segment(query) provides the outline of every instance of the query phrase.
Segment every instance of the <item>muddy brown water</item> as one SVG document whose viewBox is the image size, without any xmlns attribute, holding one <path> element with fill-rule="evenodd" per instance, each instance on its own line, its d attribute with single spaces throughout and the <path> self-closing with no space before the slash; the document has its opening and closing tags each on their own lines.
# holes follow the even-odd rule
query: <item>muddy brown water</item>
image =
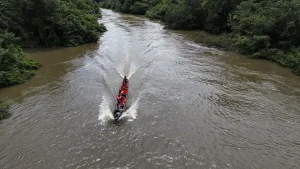
<svg viewBox="0 0 300 169">
<path fill-rule="evenodd" d="M 21 169 L 30 168 L 35 169 L 72 168 L 169 168 L 268 169 L 300 169 L 300 78 L 294 75 L 287 69 L 267 61 L 250 59 L 237 54 L 203 46 L 192 41 L 198 33 L 194 31 L 170 31 L 163 29 L 162 25 L 144 18 L 116 13 L 109 10 L 103 10 L 103 22 L 108 30 L 101 38 L 98 44 L 89 44 L 72 48 L 64 48 L 29 50 L 29 57 L 39 61 L 43 64 L 34 78 L 24 84 L 6 88 L 0 90 L 0 97 L 8 99 L 16 103 L 11 107 L 12 117 L 0 122 L 0 169 Z M 120 125 L 116 126 L 111 122 L 114 99 L 124 75 L 130 76 L 129 84 L 128 108 L 121 121 Z"/>
</svg>

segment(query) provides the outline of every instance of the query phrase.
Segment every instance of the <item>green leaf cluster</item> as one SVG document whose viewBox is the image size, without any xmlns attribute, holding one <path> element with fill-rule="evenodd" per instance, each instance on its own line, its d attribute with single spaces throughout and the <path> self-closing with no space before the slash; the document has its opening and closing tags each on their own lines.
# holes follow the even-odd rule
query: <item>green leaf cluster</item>
<svg viewBox="0 0 300 169">
<path fill-rule="evenodd" d="M 4 102 L 0 100 L 0 120 L 6 119 L 7 118 L 11 116 L 11 115 L 8 111 L 7 109 L 10 107 L 10 104 L 6 102 Z"/>
<path fill-rule="evenodd" d="M 237 46 L 241 52 L 260 58 L 271 60 L 285 66 L 292 68 L 293 72 L 300 75 L 300 52 L 299 48 L 300 44 L 300 1 L 274 0 L 269 0 L 258 2 L 251 0 L 248 1 L 242 2 L 233 13 L 233 17 L 229 22 Z"/>
<path fill-rule="evenodd" d="M 19 39 L 14 36 L 14 34 L 8 32 L 8 31 L 0 29 L 0 88 L 6 86 L 12 85 L 19 84 L 24 82 L 34 75 L 34 71 L 32 71 L 36 69 L 41 65 L 38 63 L 24 58 L 25 54 L 23 53 L 21 48 L 18 46 L 14 45 L 15 42 L 19 40 Z"/>
<path fill-rule="evenodd" d="M 155 6 L 158 2 L 159 4 L 160 0 L 103 0 L 99 2 L 100 6 L 104 8 L 108 8 L 125 13 L 129 13 L 139 15 L 144 15 L 147 11 L 149 8 Z"/>
<path fill-rule="evenodd" d="M 100 15 L 100 12 L 98 6 L 95 1 L 91 0 L 28 0 L 24 1 L 14 0 L 2 0 L 0 3 L 0 28 L 5 29 L 13 33 L 18 37 L 21 38 L 19 45 L 26 47 L 45 46 L 45 47 L 60 46 L 74 46 L 85 43 L 97 41 L 101 32 L 105 31 L 104 25 L 98 24 L 97 19 Z"/>
</svg>

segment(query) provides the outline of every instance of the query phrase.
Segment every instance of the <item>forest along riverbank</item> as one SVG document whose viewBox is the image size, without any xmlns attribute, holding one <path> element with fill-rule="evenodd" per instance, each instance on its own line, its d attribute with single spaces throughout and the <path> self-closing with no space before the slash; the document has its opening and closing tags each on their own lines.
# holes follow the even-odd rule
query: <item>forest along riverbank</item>
<svg viewBox="0 0 300 169">
<path fill-rule="evenodd" d="M 266 0 L 262 1 L 244 0 L 223 1 L 215 0 L 157 0 L 153 1 L 135 0 L 98 0 L 103 8 L 108 8 L 125 13 L 144 15 L 152 19 L 158 19 L 164 22 L 167 28 L 172 29 L 183 29 L 188 30 L 195 29 L 207 31 L 214 34 L 219 34 L 219 38 L 214 38 L 214 36 L 206 36 L 207 34 L 199 33 L 198 40 L 207 44 L 216 44 L 216 46 L 223 46 L 227 48 L 235 47 L 240 52 L 256 58 L 264 59 L 279 63 L 279 64 L 290 68 L 295 74 L 300 75 L 300 27 L 299 23 L 300 5 L 299 1 Z M 223 43 L 231 43 L 231 45 Z M 206 39 L 202 40 L 203 36 Z"/>
<path fill-rule="evenodd" d="M 18 2 L 19 1 L 3 0 L 0 3 L 0 59 L 0 88 L 13 85 L 24 83 L 35 75 L 35 70 L 40 67 L 40 63 L 33 60 L 27 59 L 25 58 L 26 54 L 23 52 L 22 48 L 46 47 L 67 46 L 69 47 L 92 42 L 97 42 L 100 34 L 106 30 L 104 26 L 96 21 L 102 17 L 97 3 L 93 0 L 81 0 L 65 1 L 61 0 L 39 1 L 30 0 Z M 0 104 L 0 117 L 7 117 L 8 102 L 7 103 Z M 0 102 L 6 102 L 1 97 Z"/>
<path fill-rule="evenodd" d="M 94 0 L 80 0 L 66 1 L 62 0 L 40 1 L 29 0 L 20 2 L 9 0 L 2 0 L 0 10 L 0 52 L 0 66 L 1 70 L 0 77 L 0 88 L 23 83 L 29 79 L 35 74 L 34 70 L 39 68 L 40 64 L 32 60 L 25 59 L 22 48 L 47 47 L 45 48 L 61 46 L 69 47 L 98 41 L 100 34 L 106 30 L 104 26 L 96 21 L 101 17 L 101 14 L 98 5 Z"/>
<path fill-rule="evenodd" d="M 37 71 L 37 75 L 25 84 L 0 89 L 0 97 L 10 99 L 16 102 L 11 108 L 12 117 L 0 122 L 0 168 L 8 169 L 27 168 L 37 169 L 42 168 L 143 168 L 190 168 L 246 169 L 251 168 L 282 169 L 299 168 L 299 140 L 300 122 L 299 118 L 300 102 L 300 79 L 288 70 L 267 61 L 255 60 L 236 54 L 202 46 L 193 42 L 196 31 L 167 31 L 161 25 L 144 18 L 116 13 L 109 10 L 103 10 L 103 17 L 101 21 L 109 29 L 104 34 L 99 43 L 71 48 L 48 49 L 28 52 L 30 57 L 45 65 Z M 119 127 L 109 122 L 120 83 L 124 74 L 127 74 L 130 82 L 128 99 L 129 111 L 128 120 L 124 119 Z"/>
</svg>

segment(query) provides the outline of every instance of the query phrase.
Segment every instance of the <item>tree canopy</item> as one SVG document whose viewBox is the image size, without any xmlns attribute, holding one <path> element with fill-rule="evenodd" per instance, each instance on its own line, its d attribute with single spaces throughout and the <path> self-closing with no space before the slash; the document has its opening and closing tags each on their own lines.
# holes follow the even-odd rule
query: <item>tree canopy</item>
<svg viewBox="0 0 300 169">
<path fill-rule="evenodd" d="M 25 82 L 28 79 L 34 75 L 34 71 L 33 70 L 38 68 L 40 64 L 31 60 L 26 59 L 24 58 L 25 54 L 23 53 L 21 48 L 18 46 L 14 45 L 15 42 L 19 40 L 19 39 L 15 37 L 13 33 L 10 33 L 5 30 L 0 30 L 0 83 L 0 88 L 5 86 L 17 84 Z"/>
<path fill-rule="evenodd" d="M 34 71 L 32 70 L 39 68 L 39 63 L 24 58 L 25 54 L 22 51 L 21 47 L 32 47 L 75 46 L 85 43 L 97 41 L 101 33 L 105 31 L 105 27 L 101 24 L 98 23 L 97 18 L 101 16 L 97 3 L 92 0 L 28 0 L 24 1 L 14 0 L 1 0 L 0 3 L 0 87 L 22 83 L 34 75 Z"/>
<path fill-rule="evenodd" d="M 58 46 L 73 46 L 89 42 L 93 42 L 97 41 L 100 33 L 105 31 L 104 25 L 98 25 L 97 18 L 100 14 L 97 4 L 91 0 L 28 0 L 24 1 L 12 0 L 2 0 L 0 7 L 0 28 L 14 33 L 16 37 L 20 37 L 22 41 L 21 41 L 20 45 L 27 47 L 43 46 L 47 47 Z"/>
</svg>

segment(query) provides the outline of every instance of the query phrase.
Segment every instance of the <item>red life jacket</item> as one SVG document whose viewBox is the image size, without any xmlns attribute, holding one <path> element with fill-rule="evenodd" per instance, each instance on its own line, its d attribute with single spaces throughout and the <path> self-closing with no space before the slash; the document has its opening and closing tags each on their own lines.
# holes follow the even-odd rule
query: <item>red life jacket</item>
<svg viewBox="0 0 300 169">
<path fill-rule="evenodd" d="M 121 96 L 119 94 L 117 97 L 117 100 L 120 100 L 121 98 Z"/>
</svg>

